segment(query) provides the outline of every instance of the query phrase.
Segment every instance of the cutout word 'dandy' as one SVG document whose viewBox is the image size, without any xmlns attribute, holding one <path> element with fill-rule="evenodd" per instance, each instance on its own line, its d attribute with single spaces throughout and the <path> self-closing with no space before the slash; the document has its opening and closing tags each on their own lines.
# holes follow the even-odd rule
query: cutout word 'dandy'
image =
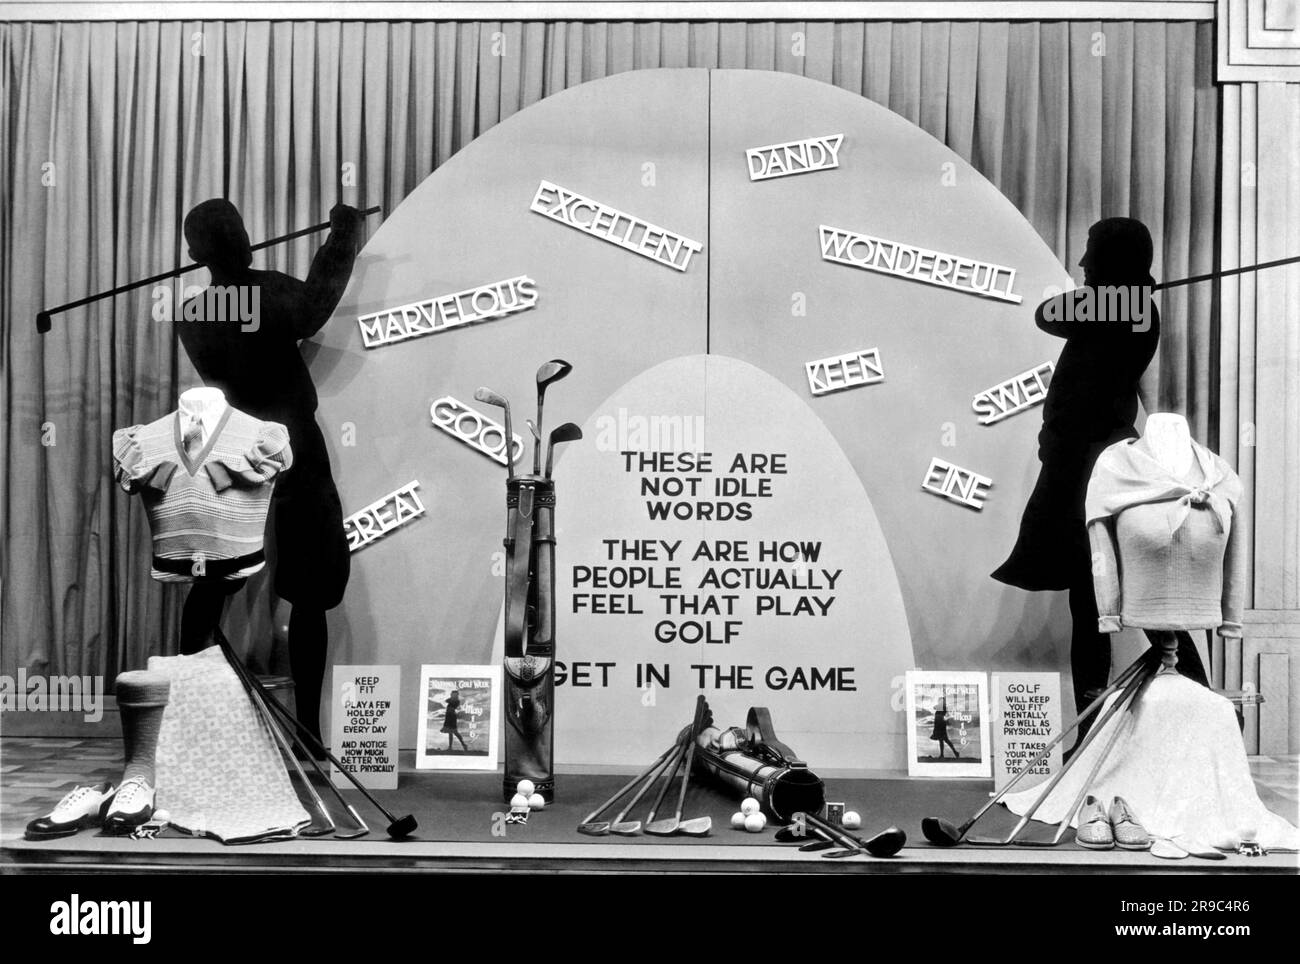
<svg viewBox="0 0 1300 964">
<path fill-rule="evenodd" d="M 530 206 L 532 211 L 680 271 L 686 271 L 692 254 L 702 250 L 703 244 L 559 186 L 543 179 Z"/>
<path fill-rule="evenodd" d="M 972 408 L 980 418 L 981 425 L 989 425 L 1030 408 L 1046 399 L 1047 390 L 1054 368 L 1054 362 L 1049 361 L 1013 377 L 994 387 L 983 391 L 973 397 Z"/>
<path fill-rule="evenodd" d="M 355 551 L 375 541 L 397 528 L 424 514 L 425 509 L 416 490 L 419 486 L 418 480 L 414 480 L 345 519 L 343 524 L 350 552 Z"/>
<path fill-rule="evenodd" d="M 1019 304 L 1023 299 L 1012 292 L 1016 273 L 1015 269 L 949 254 L 825 225 L 820 225 L 822 259 L 871 271 L 888 274 L 971 294 Z"/>
<path fill-rule="evenodd" d="M 502 425 L 451 396 L 444 396 L 431 404 L 430 413 L 433 425 L 488 456 L 502 465 L 506 465 L 505 444 L 505 431 Z M 519 434 L 514 434 L 512 440 L 513 461 L 517 461 L 523 453 L 523 442 Z"/>
<path fill-rule="evenodd" d="M 416 337 L 435 333 L 479 321 L 498 318 L 534 307 L 537 302 L 536 282 L 527 275 L 512 278 L 417 302 L 386 309 L 358 317 L 364 347 L 369 349 Z"/>
<path fill-rule="evenodd" d="M 779 144 L 747 149 L 746 153 L 750 179 L 756 181 L 822 170 L 838 168 L 838 152 L 843 140 L 843 134 L 835 134 Z"/>
<path fill-rule="evenodd" d="M 850 388 L 880 382 L 885 378 L 878 348 L 872 348 L 807 362 L 805 366 L 810 391 L 815 396 L 822 395 Z"/>
<path fill-rule="evenodd" d="M 936 457 L 932 459 L 921 485 L 924 490 L 981 511 L 987 496 L 987 491 L 993 484 L 991 479 L 966 469 L 953 465 Z"/>
</svg>

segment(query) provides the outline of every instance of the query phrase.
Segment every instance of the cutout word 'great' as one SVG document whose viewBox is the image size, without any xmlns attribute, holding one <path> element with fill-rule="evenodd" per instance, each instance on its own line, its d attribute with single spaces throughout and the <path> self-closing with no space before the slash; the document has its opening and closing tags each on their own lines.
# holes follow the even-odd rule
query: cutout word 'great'
<svg viewBox="0 0 1300 964">
<path fill-rule="evenodd" d="M 420 482 L 413 480 L 404 486 L 346 518 L 343 523 L 348 542 L 349 551 L 353 552 L 370 544 L 397 528 L 424 514 L 425 510 L 417 492 Z"/>
</svg>

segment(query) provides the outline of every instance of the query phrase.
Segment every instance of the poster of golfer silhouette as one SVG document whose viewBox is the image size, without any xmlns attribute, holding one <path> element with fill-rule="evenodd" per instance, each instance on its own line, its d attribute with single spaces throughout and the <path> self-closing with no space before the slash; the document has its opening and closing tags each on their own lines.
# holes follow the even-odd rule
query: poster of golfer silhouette
<svg viewBox="0 0 1300 964">
<path fill-rule="evenodd" d="M 905 676 L 909 776 L 945 778 L 956 777 L 989 777 L 991 772 L 987 677 L 979 672 L 952 672 L 908 671 Z"/>
<path fill-rule="evenodd" d="M 501 676 L 501 666 L 477 665 L 424 665 L 421 669 L 419 726 L 416 767 L 424 769 L 495 770 L 498 765 Z"/>
</svg>

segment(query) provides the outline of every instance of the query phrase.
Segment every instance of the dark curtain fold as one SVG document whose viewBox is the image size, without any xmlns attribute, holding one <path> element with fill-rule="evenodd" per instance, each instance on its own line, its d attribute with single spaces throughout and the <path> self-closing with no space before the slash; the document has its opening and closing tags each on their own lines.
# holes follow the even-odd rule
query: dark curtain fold
<svg viewBox="0 0 1300 964">
<path fill-rule="evenodd" d="M 1153 229 L 1157 277 L 1176 277 L 1212 269 L 1218 97 L 1210 77 L 1214 56 L 1210 24 L 1093 22 L 597 23 L 126 22 L 0 24 L 0 87 L 5 121 L 0 132 L 0 315 L 4 369 L 2 671 L 113 674 L 174 648 L 181 593 L 148 580 L 148 529 L 138 505 L 110 485 L 109 439 L 114 428 L 158 418 L 195 379 L 165 317 L 179 293 L 168 287 L 145 289 L 57 317 L 52 334 L 38 338 L 32 322 L 38 310 L 188 261 L 178 227 L 186 209 L 205 197 L 228 196 L 242 211 L 255 241 L 324 219 L 336 198 L 393 209 L 424 177 L 481 132 L 551 93 L 620 71 L 660 67 L 752 68 L 800 73 L 875 100 L 924 128 L 970 162 L 1014 202 L 1068 267 L 1079 261 L 1089 223 L 1112 214 L 1140 217 Z M 1200 439 L 1208 438 L 1213 373 L 1209 289 L 1200 286 L 1164 295 L 1165 335 L 1145 387 L 1148 407 L 1186 413 Z M 308 269 L 312 240 L 267 251 L 263 264 L 301 276 Z M 246 617 L 245 635 L 266 630 L 266 618 Z"/>
</svg>

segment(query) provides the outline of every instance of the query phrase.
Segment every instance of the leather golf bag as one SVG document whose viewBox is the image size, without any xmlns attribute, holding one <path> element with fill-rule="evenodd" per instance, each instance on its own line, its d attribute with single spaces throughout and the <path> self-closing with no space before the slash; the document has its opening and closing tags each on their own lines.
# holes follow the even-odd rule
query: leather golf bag
<svg viewBox="0 0 1300 964">
<path fill-rule="evenodd" d="M 554 798 L 553 746 L 555 591 L 554 482 L 534 476 L 517 476 L 507 481 L 508 534 L 506 540 L 504 643 L 504 670 L 505 758 L 503 796 L 508 802 L 520 780 L 527 778 L 549 804 Z"/>
<path fill-rule="evenodd" d="M 782 823 L 790 823 L 795 813 L 819 814 L 825 802 L 824 783 L 774 734 L 769 709 L 762 707 L 751 707 L 745 727 L 733 727 L 726 730 L 710 727 L 700 734 L 696 762 L 699 767 L 741 798 L 752 796 L 759 801 L 765 814 Z"/>
</svg>

